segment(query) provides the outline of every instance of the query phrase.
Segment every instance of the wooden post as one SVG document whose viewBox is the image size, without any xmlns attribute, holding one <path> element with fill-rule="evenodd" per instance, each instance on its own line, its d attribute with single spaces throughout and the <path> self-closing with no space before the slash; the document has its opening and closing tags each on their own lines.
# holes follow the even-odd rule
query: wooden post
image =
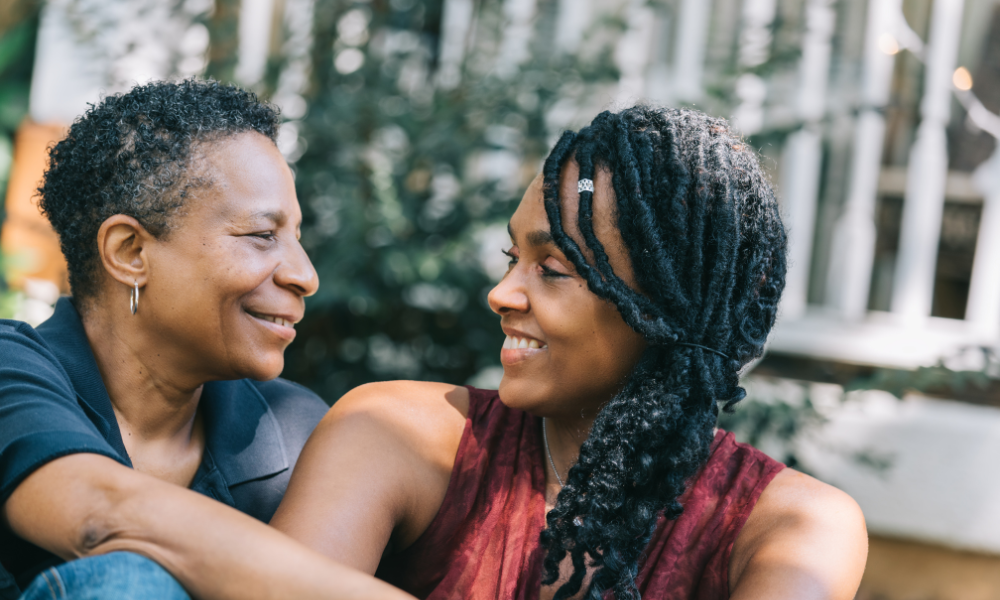
<svg viewBox="0 0 1000 600">
<path fill-rule="evenodd" d="M 473 25 L 474 6 L 472 0 L 445 0 L 443 9 L 439 50 L 439 66 L 434 78 L 438 87 L 447 90 L 456 88 L 461 80 L 462 65 L 464 61 L 468 36 Z"/>
<path fill-rule="evenodd" d="M 1000 234 L 1000 153 L 1000 146 L 991 157 L 976 170 L 975 182 L 984 194 L 984 202 L 982 211 L 965 318 L 979 331 L 990 338 L 1000 340 Z"/>
<path fill-rule="evenodd" d="M 739 69 L 749 69 L 765 63 L 769 59 L 772 39 L 771 25 L 776 15 L 777 5 L 776 0 L 744 0 L 742 14 L 742 29 L 740 33 L 737 60 Z M 740 102 L 733 112 L 732 119 L 735 128 L 745 135 L 751 135 L 761 130 L 764 125 L 764 105 L 767 95 L 767 84 L 761 76 L 753 72 L 745 72 L 736 79 L 735 92 Z"/>
<path fill-rule="evenodd" d="M 963 0 L 936 0 L 933 5 L 925 77 L 925 90 L 921 108 L 921 120 L 910 156 L 899 247 L 896 263 L 891 309 L 906 322 L 917 325 L 930 315 L 944 200 L 944 194 L 948 163 L 946 128 L 949 121 L 953 71 L 956 63 L 962 22 Z"/>
<path fill-rule="evenodd" d="M 264 78 L 271 42 L 271 38 L 274 16 L 274 0 L 241 0 L 238 25 L 239 36 L 238 47 L 238 61 L 235 71 L 235 77 L 242 85 L 252 87 L 259 83 Z"/>
<path fill-rule="evenodd" d="M 709 0 L 682 0 L 679 10 L 678 21 L 672 73 L 673 83 L 671 87 L 672 95 L 676 100 L 690 102 L 699 100 L 703 94 L 703 80 L 705 55 L 708 38 L 708 29 L 713 1 Z"/>
<path fill-rule="evenodd" d="M 571 54 L 576 52 L 586 33 L 591 24 L 593 9 L 591 5 L 591 0 L 559 0 L 558 7 L 558 17 L 556 26 L 555 43 L 557 50 L 563 53 Z"/>
<path fill-rule="evenodd" d="M 533 22 L 537 8 L 537 0 L 504 0 L 503 7 L 503 12 L 506 19 L 501 45 L 497 58 L 497 73 L 503 77 L 511 77 L 517 74 L 520 66 L 530 59 L 530 43 L 534 30 Z"/>
<path fill-rule="evenodd" d="M 800 66 L 800 85 L 798 101 L 798 111 L 805 124 L 800 130 L 790 136 L 784 151 L 781 188 L 789 240 L 789 266 L 781 308 L 782 317 L 786 319 L 799 318 L 806 310 L 811 256 L 823 152 L 820 122 L 825 112 L 831 48 L 830 41 L 835 25 L 835 15 L 830 5 L 833 0 L 809 0 L 806 12 L 807 27 Z"/>
<path fill-rule="evenodd" d="M 644 96 L 646 83 L 647 67 L 649 62 L 654 31 L 653 30 L 656 21 L 654 11 L 642 0 L 631 0 L 626 9 L 628 29 L 618 40 L 615 51 L 615 61 L 620 73 L 618 89 L 614 103 L 618 106 L 632 105 Z"/>
<path fill-rule="evenodd" d="M 845 210 L 836 223 L 832 244 L 831 261 L 828 273 L 826 303 L 838 310 L 845 319 L 857 320 L 866 315 L 876 239 L 876 229 L 874 220 L 886 125 L 882 110 L 889 100 L 895 57 L 879 48 L 880 37 L 892 35 L 895 23 L 901 10 L 901 0 L 871 0 L 868 7 L 862 101 L 863 108 L 856 122 L 850 184 Z"/>
<path fill-rule="evenodd" d="M 307 104 L 303 96 L 309 85 L 309 78 L 312 66 L 311 57 L 315 8 L 315 0 L 284 0 L 284 29 L 286 33 L 282 46 L 282 52 L 285 63 L 278 77 L 278 83 L 272 101 L 280 107 L 285 121 L 280 127 L 277 142 L 278 148 L 289 162 L 295 162 L 305 150 L 299 140 L 299 120 L 305 115 Z"/>
</svg>

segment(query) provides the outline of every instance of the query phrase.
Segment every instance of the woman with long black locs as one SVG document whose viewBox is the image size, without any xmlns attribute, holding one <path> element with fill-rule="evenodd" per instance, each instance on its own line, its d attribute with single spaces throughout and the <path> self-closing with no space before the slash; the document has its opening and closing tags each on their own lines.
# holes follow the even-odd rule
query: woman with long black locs
<svg viewBox="0 0 1000 600">
<path fill-rule="evenodd" d="M 309 440 L 272 525 L 327 556 L 376 575 L 420 598 L 606 599 L 610 598 L 849 600 L 855 595 L 865 563 L 867 543 L 863 517 L 855 502 L 842 492 L 786 467 L 715 427 L 720 407 L 731 410 L 746 394 L 739 384 L 740 369 L 762 354 L 784 288 L 786 237 L 774 195 L 753 152 L 723 121 L 696 111 L 640 107 L 600 114 L 587 128 L 562 135 L 510 220 L 509 270 L 488 296 L 506 337 L 500 356 L 505 371 L 497 392 L 426 382 L 388 382 L 360 387 L 339 400 Z"/>
<path fill-rule="evenodd" d="M 786 240 L 777 209 L 754 158 L 727 134 L 726 125 L 696 111 L 659 112 L 637 109 L 619 115 L 603 112 L 583 134 L 565 133 L 545 163 L 545 206 L 555 240 L 595 294 L 615 304 L 625 321 L 649 342 L 649 347 L 620 392 L 602 409 L 552 512 L 541 542 L 548 552 L 545 563 L 547 584 L 557 581 L 559 563 L 568 552 L 579 565 L 588 553 L 603 568 L 593 581 L 596 590 L 613 589 L 622 597 L 633 589 L 639 556 L 649 539 L 661 511 L 672 520 L 684 510 L 678 502 L 686 481 L 706 462 L 721 400 L 729 409 L 746 395 L 737 376 L 743 364 L 760 356 L 784 285 Z M 563 231 L 560 203 L 556 195 L 561 169 L 572 156 L 580 166 L 580 180 L 593 180 L 596 160 L 611 167 L 619 216 L 618 224 L 641 291 L 631 289 L 612 269 L 606 253 L 593 228 L 593 189 L 580 191 L 579 228 L 595 263 L 587 262 L 578 244 Z M 565 591 L 570 595 L 578 591 L 585 569 L 577 568 Z M 710 173 L 731 172 L 726 181 L 710 182 Z M 760 214 L 757 219 L 739 218 L 747 210 Z"/>
</svg>

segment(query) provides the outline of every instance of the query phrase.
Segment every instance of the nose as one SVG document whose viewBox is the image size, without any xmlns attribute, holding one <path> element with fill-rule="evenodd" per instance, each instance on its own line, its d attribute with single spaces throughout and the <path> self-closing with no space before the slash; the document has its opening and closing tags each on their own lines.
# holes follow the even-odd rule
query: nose
<svg viewBox="0 0 1000 600">
<path fill-rule="evenodd" d="M 527 294 L 523 284 L 523 280 L 519 275 L 516 268 L 506 274 L 502 280 L 490 291 L 487 298 L 491 310 L 497 314 L 503 316 L 513 312 L 526 313 L 530 306 Z"/>
<path fill-rule="evenodd" d="M 289 247 L 286 259 L 280 264 L 274 275 L 276 283 L 281 287 L 288 289 L 299 296 L 306 297 L 313 295 L 318 290 L 319 282 L 318 275 L 312 263 L 301 244 L 296 240 Z"/>
</svg>

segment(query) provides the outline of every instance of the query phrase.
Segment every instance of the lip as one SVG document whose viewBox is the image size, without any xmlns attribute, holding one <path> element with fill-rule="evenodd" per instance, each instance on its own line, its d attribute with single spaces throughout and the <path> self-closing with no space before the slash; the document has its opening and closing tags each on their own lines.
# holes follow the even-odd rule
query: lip
<svg viewBox="0 0 1000 600">
<path fill-rule="evenodd" d="M 274 333 L 277 337 L 290 342 L 296 337 L 296 331 L 293 326 L 300 321 L 302 317 L 297 315 L 274 313 L 244 309 L 245 313 L 261 326 Z M 274 322 L 262 317 L 267 317 L 273 319 L 278 319 L 293 324 L 291 326 Z"/>
<path fill-rule="evenodd" d="M 534 358 L 543 353 L 547 353 L 548 349 L 546 342 L 536 337 L 515 329 L 506 326 L 502 326 L 503 332 L 508 336 L 518 338 L 526 338 L 537 341 L 545 347 L 537 348 L 502 348 L 500 354 L 501 363 L 505 366 L 513 366 L 517 364 Z"/>
</svg>

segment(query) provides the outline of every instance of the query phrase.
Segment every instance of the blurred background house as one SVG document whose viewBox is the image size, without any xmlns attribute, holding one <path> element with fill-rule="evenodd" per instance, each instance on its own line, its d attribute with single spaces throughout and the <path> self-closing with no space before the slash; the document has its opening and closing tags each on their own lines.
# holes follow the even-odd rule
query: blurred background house
<svg viewBox="0 0 1000 600">
<path fill-rule="evenodd" d="M 506 221 L 560 130 L 582 126 L 601 110 L 640 102 L 692 106 L 728 118 L 759 151 L 782 202 L 791 241 L 791 272 L 769 355 L 745 374 L 750 397 L 724 424 L 778 457 L 850 492 L 864 507 L 873 541 L 860 598 L 912 600 L 1000 598 L 1000 480 L 993 476 L 1000 450 L 1000 181 L 1000 0 L 48 0 L 5 0 L 0 6 L 0 183 L 6 194 L 0 269 L 0 315 L 41 322 L 58 293 L 68 291 L 57 241 L 31 198 L 45 165 L 45 150 L 90 103 L 149 79 L 212 77 L 250 87 L 283 109 L 279 147 L 293 166 L 306 220 L 302 238 L 324 282 L 288 355 L 286 373 L 332 401 L 353 386 L 376 379 L 419 378 L 490 386 L 498 382 L 501 335 L 484 295 L 505 268 Z"/>
</svg>

